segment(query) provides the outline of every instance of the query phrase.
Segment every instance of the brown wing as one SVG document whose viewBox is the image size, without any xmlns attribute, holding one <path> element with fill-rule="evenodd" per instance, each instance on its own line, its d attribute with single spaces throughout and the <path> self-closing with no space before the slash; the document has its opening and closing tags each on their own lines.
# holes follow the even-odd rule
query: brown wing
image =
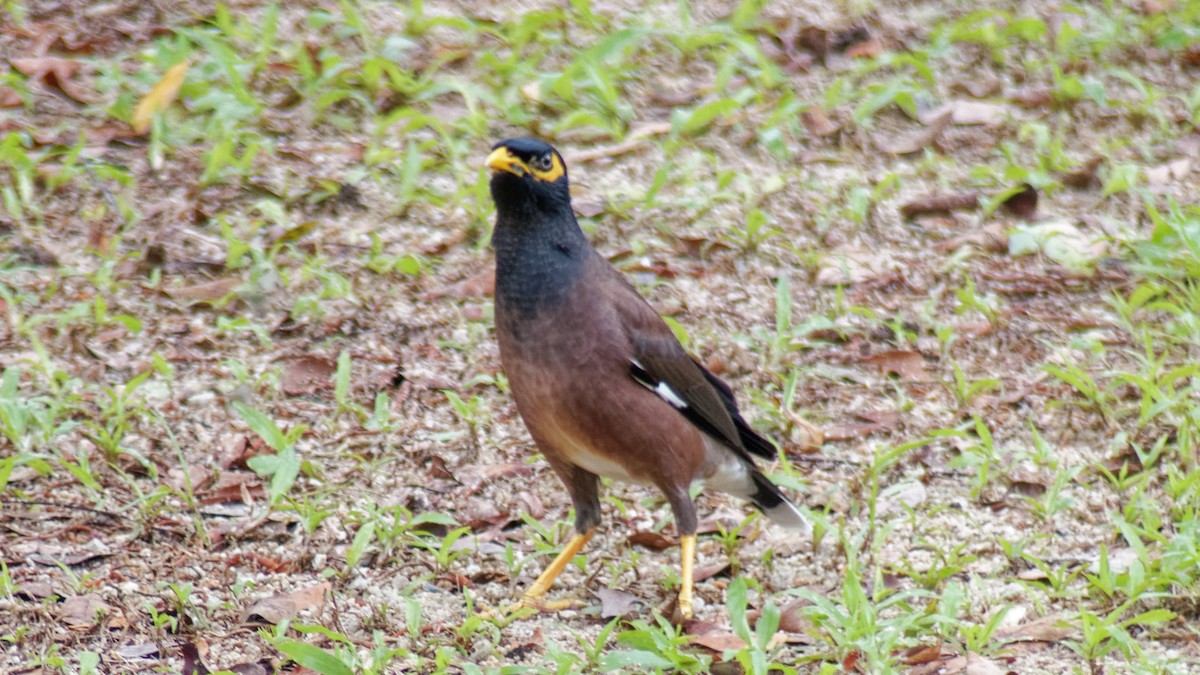
<svg viewBox="0 0 1200 675">
<path fill-rule="evenodd" d="M 688 354 L 662 319 L 618 272 L 610 267 L 611 277 L 608 287 L 611 294 L 629 296 L 612 298 L 612 306 L 617 307 L 632 350 L 630 358 L 630 376 L 670 404 L 694 425 L 752 463 L 751 453 L 769 459 L 776 458 L 775 446 L 752 430 L 741 416 L 729 387 Z"/>
</svg>

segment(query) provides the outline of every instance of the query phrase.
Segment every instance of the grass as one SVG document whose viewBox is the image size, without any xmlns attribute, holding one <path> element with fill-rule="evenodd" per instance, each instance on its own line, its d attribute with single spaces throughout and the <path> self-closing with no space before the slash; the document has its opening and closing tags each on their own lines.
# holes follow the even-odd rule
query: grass
<svg viewBox="0 0 1200 675">
<path fill-rule="evenodd" d="M 40 22 L 72 27 L 50 49 L 79 70 L 41 78 L 11 61 L 0 67 L 0 93 L 19 98 L 0 127 L 0 444 L 0 665 L 98 673 L 118 662 L 112 645 L 163 645 L 136 667 L 180 670 L 179 644 L 208 643 L 211 670 L 267 659 L 327 673 L 422 672 L 887 672 L 969 654 L 1019 672 L 1185 672 L 1194 666 L 1200 474 L 1196 459 L 1200 230 L 1194 150 L 1200 91 L 1192 80 L 1200 3 L 1015 5 L 974 11 L 865 2 L 831 18 L 748 0 L 720 9 L 670 2 L 633 14 L 597 0 L 522 10 L 428 3 L 213 4 L 121 26 L 20 1 L 0 3 L 4 52 L 35 59 Z M 700 543 L 701 563 L 731 566 L 699 584 L 700 614 L 720 641 L 670 624 L 659 606 L 678 582 L 677 552 L 624 543 L 631 530 L 670 533 L 668 510 L 656 493 L 606 485 L 606 527 L 555 588 L 585 600 L 581 612 L 501 622 L 478 611 L 511 602 L 569 535 L 567 502 L 516 418 L 490 333 L 490 297 L 465 283 L 485 268 L 492 210 L 481 159 L 494 141 L 516 134 L 546 136 L 565 152 L 588 234 L 665 314 L 686 345 L 731 380 L 752 421 L 785 444 L 773 476 L 802 499 L 818 524 L 815 541 L 794 542 L 718 495 L 700 497 L 701 512 L 715 521 Z M 909 154 L 889 153 L 936 106 L 953 99 L 993 107 L 987 125 L 952 124 Z M 329 596 L 255 632 L 234 630 L 254 601 L 326 582 Z M 903 220 L 898 208 L 928 192 L 976 192 L 979 209 Z M 795 453 L 800 416 L 841 432 L 814 456 Z M 591 590 L 632 592 L 641 602 L 623 617 L 602 617 Z M 1004 204 L 1027 185 L 1038 191 L 1038 214 L 1014 216 Z M 68 602 L 95 595 L 108 609 L 72 618 Z M 1022 634 L 1046 617 L 1060 632 Z M 815 110 L 837 129 L 817 134 Z"/>
</svg>

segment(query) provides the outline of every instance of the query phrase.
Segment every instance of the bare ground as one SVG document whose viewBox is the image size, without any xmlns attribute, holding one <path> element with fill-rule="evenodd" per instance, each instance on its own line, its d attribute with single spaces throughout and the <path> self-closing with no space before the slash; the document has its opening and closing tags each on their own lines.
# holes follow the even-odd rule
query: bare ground
<svg viewBox="0 0 1200 675">
<path fill-rule="evenodd" d="M 182 668 L 181 644 L 196 644 L 210 669 L 281 658 L 258 631 L 287 616 L 340 633 L 365 650 L 378 640 L 426 659 L 413 670 L 431 670 L 439 648 L 456 664 L 551 666 L 555 650 L 577 652 L 605 627 L 598 591 L 616 588 L 635 599 L 628 616 L 648 618 L 672 598 L 678 550 L 631 544 L 631 532 L 671 531 L 666 503 L 644 488 L 609 485 L 605 527 L 589 547 L 585 569 L 569 568 L 555 591 L 581 597 L 583 609 L 530 618 L 464 638 L 470 607 L 499 607 L 518 595 L 553 552 L 522 517 L 539 522 L 561 544 L 569 516 L 564 491 L 538 458 L 501 383 L 485 280 L 490 263 L 480 205 L 467 199 L 399 201 L 394 171 L 362 172 L 364 147 L 376 147 L 369 118 L 348 126 L 310 122 L 302 105 L 261 122 L 276 150 L 243 181 L 202 186 L 204 146 L 172 148 L 157 169 L 142 138 L 86 145 L 86 154 L 129 172 L 125 185 L 93 170 L 45 195 L 36 219 L 3 214 L 7 313 L 0 362 L 20 372 L 21 394 L 70 407 L 47 444 L 0 450 L 20 459 L 0 494 L 0 554 L 18 591 L 0 597 L 0 665 L 12 672 L 52 671 L 55 653 L 76 673 L 82 650 L 100 654 L 103 673 Z M 1044 363 L 1076 363 L 1097 376 L 1132 366 L 1138 346 L 1116 318 L 1108 297 L 1129 292 L 1138 278 L 1116 243 L 1083 274 L 1040 256 L 1010 256 L 1005 233 L 1020 220 L 1002 209 L 904 220 L 899 207 L 929 193 L 977 189 L 972 169 L 1033 147 L 1020 130 L 1037 121 L 1061 137 L 1078 163 L 1103 149 L 1107 167 L 1129 162 L 1148 170 L 1196 152 L 1175 100 L 1161 102 L 1169 129 L 1092 104 L 1023 106 L 1013 101 L 1045 82 L 966 47 L 931 90 L 936 100 L 973 98 L 962 90 L 987 79 L 1003 115 L 987 125 L 952 125 L 923 153 L 897 157 L 879 147 L 923 127 L 893 107 L 856 126 L 848 104 L 828 111 L 839 132 L 789 136 L 783 158 L 753 143 L 772 107 L 754 104 L 676 148 L 654 135 L 628 152 L 589 158 L 620 140 L 565 133 L 555 141 L 569 162 L 577 203 L 597 207 L 584 222 L 597 248 L 636 280 L 653 304 L 687 329 L 691 349 L 732 383 L 751 419 L 783 443 L 794 495 L 830 528 L 818 542 L 794 540 L 760 520 L 749 523 L 736 550 L 736 572 L 762 585 L 751 601 L 789 606 L 794 588 L 841 595 L 849 541 L 876 583 L 908 589 L 944 569 L 968 594 L 963 621 L 981 623 L 1008 604 L 1005 629 L 1102 606 L 1080 590 L 1050 593 L 1046 576 L 1001 543 L 1022 541 L 1056 573 L 1079 572 L 1124 549 L 1111 518 L 1137 500 L 1168 500 L 1161 476 L 1134 493 L 1115 488 L 1097 470 L 1128 456 L 1129 443 L 1155 442 L 1156 428 L 1122 426 L 1085 405 Z M 859 24 L 888 51 L 923 42 L 941 3 L 888 3 L 851 18 L 818 8 L 770 7 L 767 17 L 841 30 Z M 1138 197 L 1087 186 L 1040 194 L 1038 218 L 1067 220 L 1088 233 L 1130 239 L 1147 228 Z M 305 465 L 287 500 L 270 507 L 268 487 L 246 460 L 270 452 L 230 406 L 236 401 L 264 412 L 284 429 L 307 425 L 294 447 Z M 74 144 L 76 129 L 107 125 L 101 111 L 43 85 L 30 107 L 8 109 L 0 128 L 40 134 L 39 147 Z M 717 69 L 670 55 L 647 55 L 643 77 L 626 86 L 637 126 L 670 120 L 662 89 L 705 92 Z M 1020 640 L 989 655 L 1001 672 L 1064 672 L 1089 666 L 1057 638 Z M 1176 623 L 1155 632 L 1135 631 L 1140 647 L 1182 673 L 1200 666 L 1186 593 Z M 437 194 L 480 180 L 488 139 L 468 139 L 466 176 L 456 156 L 426 164 L 420 185 Z M 1122 65 L 1165 91 L 1188 92 L 1196 71 L 1148 47 L 1122 57 Z M 127 72 L 156 31 L 97 40 L 84 82 L 101 80 L 107 62 Z M 471 529 L 460 556 L 445 564 L 413 541 L 440 542 L 451 528 L 439 522 L 410 531 L 392 519 L 444 513 Z M 135 393 L 119 452 L 105 453 L 96 437 L 117 418 L 110 396 L 147 369 L 154 373 Z M 798 98 L 819 97 L 853 62 L 848 56 L 787 75 Z M 367 411 L 386 393 L 389 428 L 375 428 L 336 400 L 334 369 L 341 352 L 353 362 L 346 401 Z M 734 574 L 727 568 L 697 585 L 700 619 L 726 626 L 725 591 Z M 717 494 L 698 498 L 710 532 L 741 525 L 748 509 Z M 775 659 L 805 669 L 805 657 L 827 653 L 816 629 L 798 626 Z M 88 13 L 33 3 L 29 18 L 67 30 L 102 32 Z M 201 14 L 174 8 L 137 12 L 117 2 L 122 22 L 172 27 Z M 528 10 L 430 2 L 428 14 L 510 20 Z M 422 37 L 421 47 L 501 49 L 499 41 L 443 29 Z M 969 461 L 976 417 L 990 430 L 996 452 L 986 481 Z M 307 8 L 290 6 L 281 13 L 281 42 L 328 39 L 304 23 Z M 419 274 L 369 270 L 373 235 L 384 254 L 421 256 Z M 764 211 L 778 233 L 747 249 L 735 242 L 752 207 Z M 367 12 L 376 36 L 403 32 L 401 8 L 371 4 Z M 230 269 L 222 218 L 259 253 Z M 655 205 L 628 207 L 669 160 L 673 177 Z M 889 176 L 898 178 L 857 221 L 844 206 Z M 1187 202 L 1200 183 L 1191 169 L 1153 188 Z M 1033 506 L 1064 472 L 1078 472 L 1060 488 L 1064 506 L 1047 516 Z M 363 522 L 376 522 L 376 538 L 354 568 L 345 562 Z M 955 397 L 955 367 L 968 382 L 994 377 L 996 385 L 965 401 Z M 729 561 L 720 535 L 700 541 L 700 566 Z M 830 440 L 808 453 L 795 415 L 822 426 Z M 293 242 L 262 201 L 281 204 L 289 224 L 316 223 Z M 464 98 L 444 95 L 431 104 L 443 120 L 467 114 Z M 399 150 L 433 135 L 392 130 L 377 145 Z M 1017 3 L 1009 11 L 1053 22 L 1056 9 L 1044 3 Z M 973 311 L 956 294 L 969 278 L 992 311 Z M 546 119 L 518 129 L 496 120 L 489 140 L 551 127 Z M 930 440 L 873 472 L 884 451 L 918 439 Z M 1036 461 L 1033 428 L 1054 452 L 1056 473 Z M 7 29 L 0 47 L 17 55 L 36 39 Z M 953 636 L 921 635 L 912 643 L 945 644 L 946 661 L 962 651 Z M 627 23 L 639 8 L 603 2 L 595 11 Z M 779 326 L 780 280 L 789 288 L 793 326 Z M 308 200 L 322 180 L 347 187 L 337 199 Z M 137 316 L 142 329 L 96 319 L 101 296 L 108 316 Z M 1137 671 L 1115 653 L 1098 662 L 1104 672 Z M 693 9 L 697 19 L 724 17 L 729 8 L 713 2 Z M 470 80 L 472 60 L 445 65 L 447 75 Z M 647 22 L 674 12 L 670 4 L 636 16 Z M 263 7 L 239 2 L 233 12 L 255 17 Z M 124 205 L 140 214 L 125 224 L 115 212 Z M 472 411 L 456 411 L 446 392 L 454 392 Z"/>
</svg>

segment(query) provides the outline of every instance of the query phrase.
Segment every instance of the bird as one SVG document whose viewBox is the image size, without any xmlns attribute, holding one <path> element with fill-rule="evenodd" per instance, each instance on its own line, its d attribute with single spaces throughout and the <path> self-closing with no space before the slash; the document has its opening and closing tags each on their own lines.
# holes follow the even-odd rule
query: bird
<svg viewBox="0 0 1200 675">
<path fill-rule="evenodd" d="M 601 522 L 599 477 L 655 487 L 664 495 L 672 511 L 681 547 L 681 575 L 676 607 L 678 619 L 694 617 L 693 579 L 698 515 L 689 491 L 694 482 L 750 501 L 775 523 L 797 531 L 811 531 L 803 513 L 757 467 L 755 458 L 777 459 L 776 446 L 751 428 L 739 411 L 732 389 L 687 352 L 666 323 L 629 281 L 590 245 L 572 210 L 566 163 L 561 154 L 548 143 L 536 138 L 514 138 L 495 143 L 486 159 L 496 216 L 491 242 L 495 257 L 494 318 L 501 363 L 518 411 L 534 443 L 567 490 L 575 512 L 574 535 L 513 607 L 555 611 L 572 606 L 575 600 L 551 601 L 544 599 L 556 578 L 592 538 Z"/>
</svg>

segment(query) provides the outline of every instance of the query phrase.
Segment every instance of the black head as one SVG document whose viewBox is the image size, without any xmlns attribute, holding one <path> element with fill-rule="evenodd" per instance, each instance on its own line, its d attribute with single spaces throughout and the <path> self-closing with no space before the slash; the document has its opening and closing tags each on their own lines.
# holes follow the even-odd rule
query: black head
<svg viewBox="0 0 1200 675">
<path fill-rule="evenodd" d="M 492 171 L 491 190 L 499 211 L 515 213 L 532 209 L 554 211 L 569 210 L 569 195 L 566 165 L 561 156 L 553 147 L 541 140 L 529 138 L 516 138 L 502 141 L 494 145 L 486 163 Z"/>
</svg>

